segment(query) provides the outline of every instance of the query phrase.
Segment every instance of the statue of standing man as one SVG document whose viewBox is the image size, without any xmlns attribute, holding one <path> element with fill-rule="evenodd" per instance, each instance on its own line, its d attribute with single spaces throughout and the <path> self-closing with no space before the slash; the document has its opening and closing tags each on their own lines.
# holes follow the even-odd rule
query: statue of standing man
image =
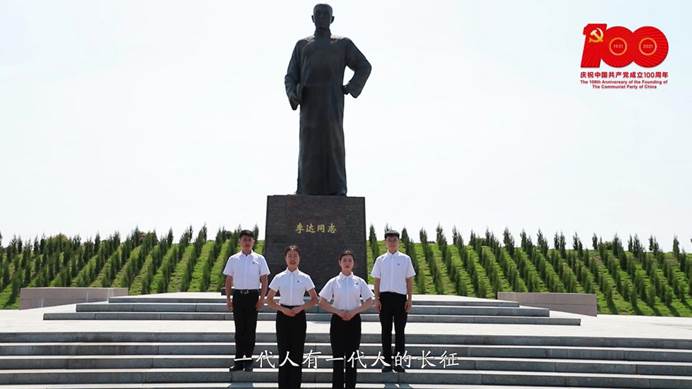
<svg viewBox="0 0 692 389">
<path fill-rule="evenodd" d="M 313 195 L 347 195 L 343 125 L 344 95 L 349 94 L 355 98 L 359 96 L 371 71 L 370 63 L 349 38 L 331 36 L 330 25 L 334 20 L 332 7 L 327 4 L 316 4 L 313 10 L 312 19 L 315 25 L 315 34 L 296 42 L 285 78 L 286 91 L 292 110 L 300 109 L 299 162 L 296 194 Z M 347 65 L 355 73 L 347 85 L 343 84 L 344 72 Z"/>
</svg>

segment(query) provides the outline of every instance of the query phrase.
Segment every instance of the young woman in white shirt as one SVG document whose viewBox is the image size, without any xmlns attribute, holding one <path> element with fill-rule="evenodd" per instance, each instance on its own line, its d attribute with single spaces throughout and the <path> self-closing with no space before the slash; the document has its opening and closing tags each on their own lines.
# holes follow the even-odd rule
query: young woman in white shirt
<svg viewBox="0 0 692 389">
<path fill-rule="evenodd" d="M 360 313 L 372 307 L 374 294 L 370 289 L 365 280 L 352 273 L 355 265 L 355 258 L 349 249 L 340 254 L 338 260 L 341 272 L 327 282 L 320 292 L 320 307 L 332 314 L 330 326 L 330 339 L 333 362 L 332 389 L 355 388 L 357 379 L 357 366 L 359 362 L 356 360 L 361 338 L 361 320 Z"/>
<path fill-rule="evenodd" d="M 285 248 L 284 254 L 287 267 L 283 272 L 277 274 L 270 283 L 267 298 L 269 307 L 277 310 L 276 323 L 276 331 L 279 356 L 279 366 L 278 383 L 280 389 L 287 389 L 300 388 L 302 380 L 302 368 L 304 348 L 306 336 L 306 316 L 305 311 L 318 303 L 318 299 L 314 284 L 309 275 L 300 271 L 298 267 L 300 260 L 300 250 L 295 244 Z M 280 295 L 279 304 L 274 299 L 277 291 Z M 306 302 L 304 298 L 305 292 L 309 294 L 310 300 Z"/>
</svg>

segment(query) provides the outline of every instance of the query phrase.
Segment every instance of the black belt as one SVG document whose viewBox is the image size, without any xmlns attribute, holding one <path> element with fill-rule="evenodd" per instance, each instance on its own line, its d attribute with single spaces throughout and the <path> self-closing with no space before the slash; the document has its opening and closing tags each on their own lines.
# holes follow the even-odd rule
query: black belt
<svg viewBox="0 0 692 389">
<path fill-rule="evenodd" d="M 294 316 L 290 316 L 286 315 L 279 310 L 277 312 L 277 316 L 280 316 L 286 318 L 290 320 L 305 320 L 306 314 L 305 310 L 302 310 Z M 291 309 L 295 307 L 297 307 L 300 305 L 293 305 L 279 304 L 283 307 Z"/>
<path fill-rule="evenodd" d="M 235 294 L 235 292 L 237 292 L 241 294 L 249 294 L 255 292 L 259 293 L 258 292 L 260 291 L 257 289 L 233 289 Z"/>
<path fill-rule="evenodd" d="M 397 292 L 391 291 L 381 291 L 380 294 L 395 295 L 400 296 L 407 297 L 407 294 L 402 294 Z"/>
</svg>

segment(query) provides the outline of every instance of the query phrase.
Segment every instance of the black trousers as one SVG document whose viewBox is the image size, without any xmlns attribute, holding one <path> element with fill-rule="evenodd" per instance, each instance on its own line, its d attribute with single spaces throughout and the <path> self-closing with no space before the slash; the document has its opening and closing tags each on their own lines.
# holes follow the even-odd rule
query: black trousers
<svg viewBox="0 0 692 389">
<path fill-rule="evenodd" d="M 302 367 L 304 348 L 306 337 L 306 315 L 304 310 L 293 317 L 287 316 L 279 311 L 276 317 L 276 332 L 279 357 L 278 361 L 279 365 L 278 379 L 279 389 L 300 389 L 302 380 Z M 294 306 L 281 305 L 288 308 L 292 308 Z M 291 362 L 299 365 L 294 367 Z M 286 359 L 287 355 L 290 361 Z M 283 365 L 280 364 L 285 361 Z"/>
<path fill-rule="evenodd" d="M 238 290 L 233 290 L 233 315 L 235 327 L 236 360 L 245 357 L 252 358 L 255 346 L 256 332 L 256 326 L 258 315 L 256 304 L 259 297 L 259 290 L 249 292 L 245 294 Z M 252 366 L 253 362 L 251 359 L 247 361 L 238 361 L 235 363 L 241 363 L 247 366 Z"/>
<path fill-rule="evenodd" d="M 340 360 L 333 360 L 332 389 L 354 389 L 356 386 L 358 361 L 347 362 L 354 354 L 359 349 L 361 337 L 361 316 L 358 314 L 348 321 L 344 321 L 338 315 L 332 315 L 330 327 L 330 340 L 333 358 L 344 358 Z"/>
<path fill-rule="evenodd" d="M 393 292 L 380 292 L 381 309 L 379 315 L 380 322 L 382 327 L 381 338 L 383 354 L 383 358 L 386 363 L 392 365 L 392 341 L 391 337 L 392 327 L 394 323 L 395 335 L 395 352 L 403 356 L 405 349 L 405 327 L 407 319 L 407 313 L 405 309 L 406 295 Z"/>
</svg>

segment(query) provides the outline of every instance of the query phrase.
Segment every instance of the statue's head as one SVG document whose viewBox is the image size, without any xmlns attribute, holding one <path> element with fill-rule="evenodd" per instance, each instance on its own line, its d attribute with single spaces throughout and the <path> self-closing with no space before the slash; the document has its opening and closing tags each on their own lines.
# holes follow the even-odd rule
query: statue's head
<svg viewBox="0 0 692 389">
<path fill-rule="evenodd" d="M 334 20 L 332 7 L 327 4 L 316 4 L 313 9 L 312 19 L 314 23 L 316 28 L 329 28 L 330 25 Z"/>
</svg>

